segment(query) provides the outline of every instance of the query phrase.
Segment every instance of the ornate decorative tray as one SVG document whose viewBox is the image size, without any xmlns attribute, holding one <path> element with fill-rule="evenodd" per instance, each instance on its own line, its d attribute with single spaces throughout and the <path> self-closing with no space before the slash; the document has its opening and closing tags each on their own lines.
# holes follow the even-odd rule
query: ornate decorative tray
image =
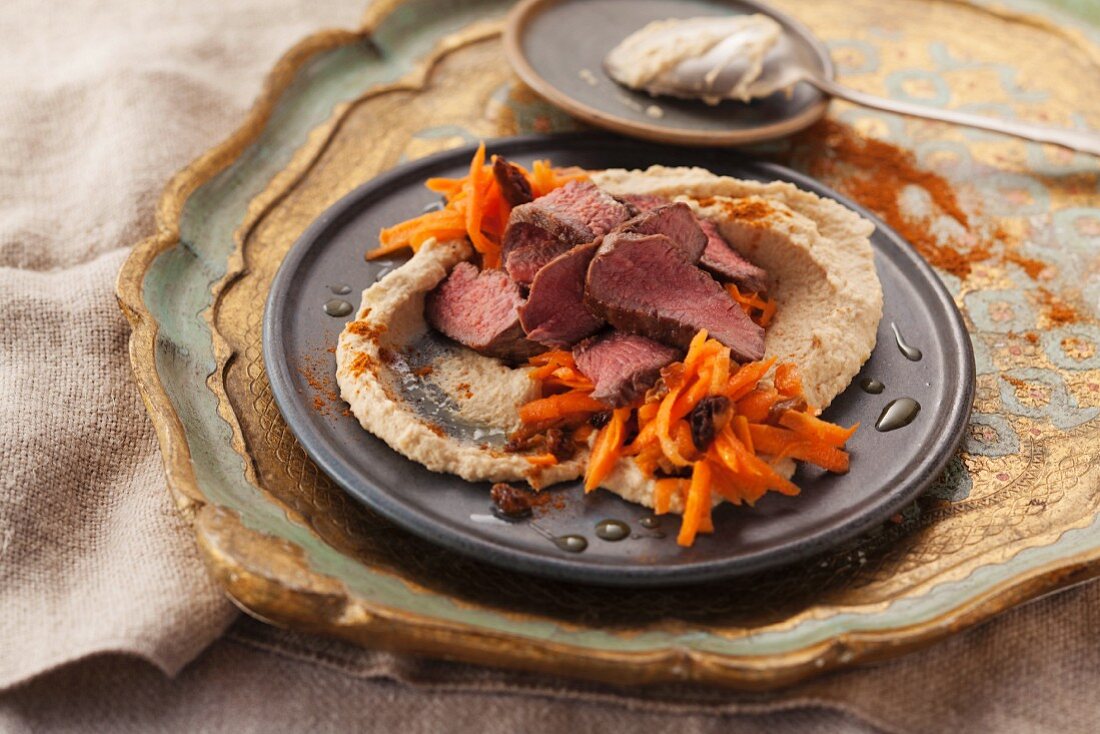
<svg viewBox="0 0 1100 734">
<path fill-rule="evenodd" d="M 276 66 L 255 109 L 237 132 L 176 176 L 162 195 L 156 235 L 138 245 L 119 276 L 119 301 L 133 327 L 130 349 L 135 373 L 160 440 L 171 490 L 193 528 L 210 568 L 236 603 L 259 619 L 397 650 L 623 683 L 690 679 L 746 688 L 779 686 L 827 669 L 900 654 L 1047 592 L 1100 575 L 1100 204 L 1100 167 L 1095 159 L 998 137 L 835 105 L 828 120 L 798 138 L 758 151 L 816 176 L 884 216 L 935 264 L 967 320 L 977 359 L 977 399 L 965 446 L 933 489 L 885 525 L 840 550 L 784 570 L 719 584 L 656 592 L 585 587 L 524 577 L 454 556 L 398 530 L 345 496 L 304 456 L 274 406 L 260 353 L 262 305 L 283 256 L 310 222 L 354 187 L 400 162 L 485 137 L 577 129 L 577 125 L 517 84 L 503 60 L 499 35 L 507 1 L 380 0 L 371 5 L 360 30 L 318 32 L 291 49 Z M 784 0 L 778 4 L 827 40 L 843 81 L 868 91 L 1065 125 L 1100 127 L 1100 100 L 1082 81 L 1100 74 L 1096 8 L 1065 0 L 1058 26 L 1024 0 L 996 9 L 959 0 L 898 3 L 885 15 L 874 0 Z M 342 412 L 324 356 L 307 369 L 319 411 Z"/>
</svg>

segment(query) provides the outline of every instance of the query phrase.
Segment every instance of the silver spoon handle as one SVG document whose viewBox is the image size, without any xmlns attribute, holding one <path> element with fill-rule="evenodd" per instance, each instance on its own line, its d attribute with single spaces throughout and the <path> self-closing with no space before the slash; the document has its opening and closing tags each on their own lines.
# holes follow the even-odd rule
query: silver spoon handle
<svg viewBox="0 0 1100 734">
<path fill-rule="evenodd" d="M 1033 141 L 1053 144 L 1094 155 L 1100 156 L 1100 134 L 1063 129 L 1004 120 L 968 113 L 941 109 L 889 99 L 861 92 L 812 75 L 807 75 L 804 79 L 827 94 L 862 106 L 910 116 L 946 122 L 1005 134 Z"/>
</svg>

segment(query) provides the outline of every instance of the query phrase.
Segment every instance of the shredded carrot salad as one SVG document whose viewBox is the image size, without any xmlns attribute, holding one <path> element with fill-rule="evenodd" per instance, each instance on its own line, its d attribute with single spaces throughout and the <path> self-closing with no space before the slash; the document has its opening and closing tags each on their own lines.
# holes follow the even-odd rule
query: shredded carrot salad
<svg viewBox="0 0 1100 734">
<path fill-rule="evenodd" d="M 740 365 L 730 360 L 730 350 L 701 331 L 695 336 L 684 359 L 665 368 L 658 385 L 631 406 L 613 409 L 592 397 L 593 384 L 577 370 L 570 352 L 550 351 L 532 358 L 532 378 L 540 382 L 543 396 L 522 406 L 519 413 L 525 430 L 536 433 L 554 427 L 578 427 L 599 414 L 603 423 L 593 438 L 584 480 L 585 492 L 593 491 L 612 474 L 619 459 L 631 458 L 646 476 L 655 479 L 655 513 L 669 513 L 674 496 L 679 496 L 683 507 L 683 520 L 677 540 L 681 546 L 691 546 L 698 534 L 712 532 L 712 494 L 735 504 L 753 504 L 769 490 L 795 496 L 800 490 L 777 470 L 777 463 L 788 458 L 810 463 L 832 472 L 847 472 L 850 457 L 843 447 L 859 425 L 846 428 L 817 419 L 815 409 L 807 404 L 796 366 L 788 363 L 776 365 L 774 359 Z"/>
<path fill-rule="evenodd" d="M 512 208 L 502 194 L 500 186 L 493 172 L 494 155 L 487 164 L 485 145 L 481 143 L 471 162 L 467 175 L 457 179 L 431 178 L 425 183 L 428 189 L 442 195 L 447 201 L 441 210 L 431 211 L 380 231 L 380 246 L 366 254 L 369 261 L 407 248 L 417 251 L 431 237 L 441 241 L 467 237 L 482 257 L 484 268 L 499 268 L 503 235 Z M 534 197 L 538 198 L 571 181 L 586 179 L 588 174 L 579 168 L 553 168 L 547 160 L 535 161 L 530 171 L 517 166 L 529 183 Z"/>
</svg>

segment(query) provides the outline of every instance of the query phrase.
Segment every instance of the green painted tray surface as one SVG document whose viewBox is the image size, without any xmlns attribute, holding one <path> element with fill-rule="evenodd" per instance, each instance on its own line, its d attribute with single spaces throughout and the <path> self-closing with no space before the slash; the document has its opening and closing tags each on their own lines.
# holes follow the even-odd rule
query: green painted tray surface
<svg viewBox="0 0 1100 734">
<path fill-rule="evenodd" d="M 799 649 L 842 632 L 895 628 L 945 614 L 970 602 L 1006 580 L 1047 564 L 1100 549 L 1100 533 L 1095 525 L 1066 532 L 1056 543 L 1023 551 L 1002 563 L 981 568 L 963 580 L 941 584 L 920 596 L 901 600 L 874 614 L 840 614 L 825 620 L 809 620 L 787 629 L 735 639 L 691 632 L 653 631 L 628 638 L 596 630 L 570 629 L 551 620 L 531 621 L 459 605 L 444 596 L 414 591 L 392 575 L 377 573 L 324 544 L 246 481 L 241 457 L 231 449 L 232 430 L 217 414 L 217 401 L 205 383 L 216 365 L 210 331 L 202 314 L 211 306 L 211 286 L 225 274 L 235 232 L 250 202 L 287 163 L 311 130 L 328 119 L 337 104 L 355 98 L 367 88 L 398 79 L 443 36 L 478 19 L 502 16 L 510 3 L 491 0 L 467 1 L 411 0 L 385 21 L 374 36 L 375 47 L 361 43 L 323 53 L 309 63 L 283 97 L 262 134 L 237 161 L 191 195 L 181 220 L 181 243 L 159 255 L 148 271 L 143 287 L 147 306 L 158 323 L 157 370 L 185 428 L 197 479 L 208 500 L 237 512 L 248 527 L 289 541 L 303 549 L 310 568 L 341 580 L 354 593 L 393 607 L 525 636 L 599 648 L 642 650 L 679 646 L 732 655 L 759 655 Z M 1054 0 L 1046 4 L 1015 0 L 1009 6 L 1027 11 L 1041 11 L 1062 22 L 1074 22 L 1095 40 L 1099 35 L 1082 21 L 1100 22 L 1100 7 L 1089 0 Z M 936 488 L 944 497 L 965 496 L 966 472 L 957 470 Z M 1071 426 L 1096 416 L 1067 402 L 1053 419 Z M 906 133 L 895 118 L 881 117 L 898 143 L 906 144 Z M 979 345 L 979 371 L 994 369 Z M 1084 213 L 1100 218 L 1100 210 L 1091 209 Z M 1089 162 L 1075 162 L 1077 168 L 1088 168 Z"/>
</svg>

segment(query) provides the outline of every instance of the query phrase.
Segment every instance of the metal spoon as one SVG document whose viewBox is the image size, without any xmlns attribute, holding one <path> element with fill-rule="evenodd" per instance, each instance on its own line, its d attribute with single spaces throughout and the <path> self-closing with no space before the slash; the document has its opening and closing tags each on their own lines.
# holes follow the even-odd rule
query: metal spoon
<svg viewBox="0 0 1100 734">
<path fill-rule="evenodd" d="M 823 93 L 866 107 L 904 115 L 940 121 L 1009 135 L 1038 142 L 1048 143 L 1095 155 L 1100 155 L 1100 134 L 998 119 L 970 113 L 941 109 L 885 98 L 851 89 L 826 78 L 801 62 L 784 32 L 777 43 L 768 51 L 761 74 L 748 87 L 748 98 L 761 99 L 790 89 L 799 82 L 811 84 Z M 668 93 L 680 97 L 698 97 L 702 75 L 713 72 L 713 67 L 690 58 L 678 65 L 664 81 Z M 733 89 L 745 70 L 736 63 L 724 67 L 716 79 L 707 80 L 712 89 Z"/>
</svg>

